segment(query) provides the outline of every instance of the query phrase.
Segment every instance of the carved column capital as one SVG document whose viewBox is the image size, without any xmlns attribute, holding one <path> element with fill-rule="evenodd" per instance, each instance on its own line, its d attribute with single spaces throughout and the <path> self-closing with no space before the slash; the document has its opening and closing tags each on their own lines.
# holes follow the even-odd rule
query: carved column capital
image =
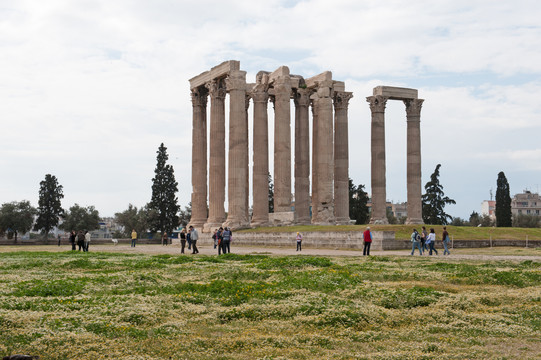
<svg viewBox="0 0 541 360">
<path fill-rule="evenodd" d="M 256 103 L 267 103 L 269 99 L 269 95 L 267 91 L 266 90 L 262 90 L 254 89 L 250 94 L 255 104 Z"/>
<path fill-rule="evenodd" d="M 205 84 L 205 86 L 208 90 L 209 94 L 211 98 L 218 98 L 225 99 L 226 95 L 226 91 L 225 84 L 223 79 L 214 79 L 209 82 Z"/>
<path fill-rule="evenodd" d="M 310 104 L 310 97 L 311 91 L 312 90 L 299 88 L 295 91 L 294 98 L 294 102 L 297 107 L 308 107 Z"/>
<path fill-rule="evenodd" d="M 347 110 L 348 109 L 349 101 L 353 96 L 352 92 L 336 91 L 335 91 L 333 100 L 335 109 L 343 109 Z"/>
<path fill-rule="evenodd" d="M 191 95 L 193 107 L 195 107 L 199 106 L 205 108 L 206 108 L 207 102 L 207 98 L 208 92 L 206 88 L 202 87 L 201 87 L 196 88 L 191 90 Z"/>
<path fill-rule="evenodd" d="M 388 98 L 381 95 L 377 95 L 373 96 L 366 97 L 366 101 L 369 102 L 370 108 L 372 112 L 384 112 Z"/>
<path fill-rule="evenodd" d="M 406 107 L 406 112 L 408 117 L 412 116 L 416 117 L 420 117 L 421 108 L 424 101 L 424 99 L 408 99 L 403 101 Z"/>
</svg>

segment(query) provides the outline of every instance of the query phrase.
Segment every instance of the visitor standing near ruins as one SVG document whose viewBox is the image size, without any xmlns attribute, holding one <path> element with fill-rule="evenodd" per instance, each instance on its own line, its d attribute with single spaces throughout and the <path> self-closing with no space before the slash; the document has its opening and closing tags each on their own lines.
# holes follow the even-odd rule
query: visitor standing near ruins
<svg viewBox="0 0 541 360">
<path fill-rule="evenodd" d="M 186 230 L 184 227 L 180 233 L 180 238 L 181 250 L 181 254 L 183 254 L 185 253 L 186 237 Z"/>
<path fill-rule="evenodd" d="M 427 248 L 426 242 L 428 235 L 428 233 L 425 226 L 422 226 L 421 237 L 421 247 L 423 251 L 423 252 L 428 251 L 428 246 Z"/>
<path fill-rule="evenodd" d="M 188 246 L 188 250 L 191 250 L 191 246 L 192 242 L 191 237 L 191 230 L 189 227 L 187 234 L 186 233 L 186 238 Z"/>
<path fill-rule="evenodd" d="M 199 252 L 196 245 L 199 237 L 198 231 L 192 226 L 190 226 L 191 237 L 192 247 L 192 254 L 198 254 Z"/>
<path fill-rule="evenodd" d="M 84 252 L 88 252 L 89 248 L 89 245 L 91 240 L 91 236 L 90 232 L 86 231 L 85 232 L 84 248 L 83 250 Z"/>
<path fill-rule="evenodd" d="M 367 227 L 363 234 L 364 245 L 363 250 L 363 256 L 369 256 L 370 254 L 370 248 L 372 241 L 372 235 L 370 229 L 370 227 Z"/>
<path fill-rule="evenodd" d="M 230 253 L 230 245 L 232 236 L 232 232 L 229 227 L 226 227 L 223 232 L 222 236 L 223 252 L 224 254 L 229 253 Z"/>
<path fill-rule="evenodd" d="M 427 239 L 427 243 L 429 247 L 429 255 L 432 255 L 433 252 L 435 252 L 437 256 L 438 254 L 438 253 L 436 249 L 434 247 L 436 238 L 435 237 L 435 232 L 433 228 L 431 228 Z"/>
<path fill-rule="evenodd" d="M 214 247 L 214 249 L 216 249 L 218 244 L 218 233 L 217 235 L 218 229 L 215 229 L 213 234 L 212 236 Z"/>
<path fill-rule="evenodd" d="M 85 236 L 84 232 L 81 230 L 80 229 L 77 235 L 77 241 L 78 251 L 84 250 L 84 246 Z"/>
<path fill-rule="evenodd" d="M 75 251 L 76 249 L 76 234 L 74 230 L 73 229 L 70 233 L 69 240 L 71 244 L 72 248 L 72 251 Z"/>
<path fill-rule="evenodd" d="M 224 228 L 220 227 L 217 232 L 218 250 L 218 254 L 219 256 L 222 252 L 223 248 L 223 229 Z"/>
<path fill-rule="evenodd" d="M 303 237 L 302 236 L 298 231 L 296 237 L 297 247 L 296 251 L 301 251 L 302 249 L 302 241 Z"/>
<path fill-rule="evenodd" d="M 415 248 L 416 246 L 419 250 L 420 255 L 422 255 L 421 242 L 421 237 L 419 233 L 418 233 L 416 229 L 413 229 L 413 233 L 411 235 L 412 249 L 411 254 L 413 257 Z"/>
<path fill-rule="evenodd" d="M 134 230 L 136 229 L 132 229 L 131 236 L 131 247 L 135 247 L 136 245 L 137 236 L 137 232 Z"/>
<path fill-rule="evenodd" d="M 450 243 L 450 239 L 449 234 L 447 231 L 446 226 L 443 227 L 442 240 L 444 248 L 444 255 L 450 255 L 450 251 L 449 251 L 448 247 Z"/>
<path fill-rule="evenodd" d="M 167 246 L 168 244 L 168 237 L 167 232 L 164 232 L 162 236 L 162 246 Z"/>
</svg>

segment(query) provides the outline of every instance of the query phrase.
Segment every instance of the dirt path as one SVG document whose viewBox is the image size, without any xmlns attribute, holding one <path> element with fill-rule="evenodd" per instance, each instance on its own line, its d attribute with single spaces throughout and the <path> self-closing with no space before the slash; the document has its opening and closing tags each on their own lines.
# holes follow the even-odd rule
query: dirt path
<svg viewBox="0 0 541 360">
<path fill-rule="evenodd" d="M 362 251 L 358 250 L 346 250 L 315 248 L 305 248 L 300 252 L 295 251 L 294 247 L 289 248 L 281 247 L 262 247 L 238 246 L 232 245 L 232 252 L 238 254 L 261 254 L 284 255 L 308 255 L 331 256 L 362 256 Z M 528 260 L 541 262 L 541 252 L 535 249 L 524 249 L 525 255 L 513 255 L 505 254 L 505 249 L 494 249 L 495 254 L 486 253 L 492 251 L 487 249 L 461 249 L 453 250 L 451 255 L 444 257 L 449 259 L 488 260 L 523 261 Z M 175 244 L 166 246 L 156 245 L 137 245 L 134 249 L 127 244 L 111 245 L 94 245 L 90 244 L 90 252 L 109 252 L 130 253 L 153 254 L 175 254 L 180 255 L 180 244 Z M 54 252 L 70 250 L 70 246 L 39 245 L 35 246 L 0 246 L 0 253 L 16 251 L 49 251 Z M 397 256 L 410 256 L 410 250 L 397 250 L 393 251 L 371 251 L 371 255 L 386 256 L 392 255 Z M 217 250 L 208 245 L 198 247 L 200 251 L 200 255 L 213 255 L 217 254 Z M 187 256 L 198 256 L 196 255 L 191 255 L 191 251 L 186 249 Z M 517 252 L 517 249 L 509 248 L 510 253 Z M 444 258 L 440 250 L 440 255 L 432 257 Z M 417 252 L 414 257 L 419 257 Z"/>
</svg>

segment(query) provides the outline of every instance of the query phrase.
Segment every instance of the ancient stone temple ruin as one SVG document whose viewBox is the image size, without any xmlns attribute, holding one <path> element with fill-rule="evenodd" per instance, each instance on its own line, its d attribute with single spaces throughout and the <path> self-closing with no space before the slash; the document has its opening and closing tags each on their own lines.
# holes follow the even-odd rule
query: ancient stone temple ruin
<svg viewBox="0 0 541 360">
<path fill-rule="evenodd" d="M 252 226 L 299 224 L 336 224 L 349 223 L 348 130 L 348 103 L 353 93 L 346 92 L 344 82 L 334 80 L 330 71 L 308 78 L 290 74 L 288 67 L 283 66 L 272 72 L 260 71 L 257 75 L 255 83 L 246 83 L 246 72 L 240 69 L 240 61 L 227 61 L 189 80 L 193 105 L 192 192 L 192 216 L 189 224 L 206 232 L 221 226 L 240 228 Z M 269 144 L 268 127 L 268 108 L 269 100 L 274 106 L 274 213 L 269 214 L 268 207 Z M 253 102 L 253 162 L 252 166 L 253 214 L 249 216 L 249 122 L 248 111 Z M 226 170 L 225 113 L 227 96 L 229 100 L 229 122 L 228 167 Z M 292 189 L 292 166 L 291 131 L 294 131 L 294 189 Z M 207 99 L 210 98 L 210 124 L 207 132 Z M 227 179 L 227 219 L 225 210 L 226 192 L 226 175 Z M 294 114 L 291 114 L 291 101 L 294 101 Z M 312 120 L 312 134 L 308 131 Z M 208 217 L 207 212 L 207 187 L 208 191 Z M 310 149 L 310 135 L 312 140 L 312 149 Z M 207 157 L 207 147 L 211 152 Z M 310 155 L 312 164 L 310 175 Z"/>
</svg>

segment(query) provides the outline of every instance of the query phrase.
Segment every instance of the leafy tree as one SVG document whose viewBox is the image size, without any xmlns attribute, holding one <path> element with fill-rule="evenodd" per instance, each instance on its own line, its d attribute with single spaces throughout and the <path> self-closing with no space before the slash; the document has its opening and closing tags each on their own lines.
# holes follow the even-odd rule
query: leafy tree
<svg viewBox="0 0 541 360">
<path fill-rule="evenodd" d="M 503 171 L 498 174 L 497 182 L 496 199 L 496 207 L 495 211 L 496 217 L 496 227 L 512 227 L 511 199 L 510 194 L 509 184 Z"/>
<path fill-rule="evenodd" d="M 272 177 L 270 173 L 268 173 L 268 201 L 269 213 L 274 213 L 274 190 Z"/>
<path fill-rule="evenodd" d="M 471 215 L 470 214 L 469 222 L 471 226 L 477 227 L 481 222 L 480 216 L 478 212 L 473 211 Z"/>
<path fill-rule="evenodd" d="M 90 231 L 95 230 L 99 228 L 99 212 L 93 206 L 83 207 L 77 204 L 75 204 L 68 209 L 70 210 L 65 212 L 64 218 L 62 224 L 59 225 L 60 228 L 66 231 L 76 230 L 74 231 L 83 230 Z"/>
<path fill-rule="evenodd" d="M 61 206 L 61 199 L 64 198 L 62 185 L 59 185 L 56 176 L 47 173 L 44 180 L 40 182 L 39 199 L 37 212 L 38 216 L 33 229 L 37 231 L 41 229 L 46 239 L 50 231 L 59 224 L 59 219 L 63 214 L 64 211 Z"/>
<path fill-rule="evenodd" d="M 34 207 L 32 207 L 29 201 L 23 201 L 19 202 L 3 203 L 0 209 L 0 228 L 3 232 L 8 234 L 8 238 L 12 238 L 14 236 L 16 242 L 19 233 L 26 233 L 31 229 L 34 221 L 34 217 L 37 211 Z"/>
<path fill-rule="evenodd" d="M 390 207 L 386 207 L 386 215 L 388 222 L 390 225 L 394 225 L 398 223 L 398 220 L 394 215 L 391 208 Z"/>
<path fill-rule="evenodd" d="M 513 216 L 513 227 L 532 228 L 536 228 L 541 227 L 541 217 L 536 215 L 528 214 L 516 214 L 518 215 Z"/>
<path fill-rule="evenodd" d="M 364 224 L 368 223 L 369 219 L 369 212 L 367 204 L 368 202 L 368 194 L 364 190 L 364 185 L 354 186 L 352 179 L 349 179 L 349 216 L 351 220 L 355 220 L 355 224 Z"/>
<path fill-rule="evenodd" d="M 467 224 L 467 222 L 463 219 L 459 217 L 453 217 L 451 222 L 450 225 L 457 226 L 466 226 Z"/>
<path fill-rule="evenodd" d="M 159 230 L 171 234 L 173 229 L 177 227 L 179 223 L 179 219 L 177 215 L 180 209 L 176 195 L 178 191 L 178 184 L 175 179 L 173 166 L 166 164 L 168 158 L 167 149 L 162 142 L 157 152 L 157 164 L 155 170 L 155 175 L 152 181 L 152 197 L 149 206 L 149 210 L 154 210 L 156 215 L 151 218 L 151 226 L 152 230 Z"/>
<path fill-rule="evenodd" d="M 444 207 L 449 204 L 456 204 L 456 201 L 446 196 L 444 196 L 443 187 L 439 182 L 439 170 L 442 164 L 438 164 L 436 167 L 434 172 L 431 176 L 431 180 L 425 184 L 425 189 L 426 193 L 422 195 L 422 206 L 423 220 L 425 224 L 440 225 L 446 225 L 453 218 L 444 211 Z"/>
<path fill-rule="evenodd" d="M 184 210 L 180 210 L 179 215 L 179 224 L 182 226 L 186 226 L 189 222 L 191 218 L 191 214 L 192 210 L 191 202 L 189 202 L 188 206 L 185 206 Z"/>
<path fill-rule="evenodd" d="M 494 221 L 493 220 L 488 214 L 483 214 L 481 218 L 481 226 L 484 227 L 491 227 L 494 225 Z"/>
<path fill-rule="evenodd" d="M 139 235 L 147 231 L 149 227 L 149 221 L 148 210 L 147 206 L 143 207 L 139 209 L 131 204 L 129 204 L 128 209 L 122 212 L 115 213 L 115 221 L 119 224 L 124 228 L 122 236 L 129 237 L 131 236 L 131 232 L 134 228 Z"/>
</svg>

